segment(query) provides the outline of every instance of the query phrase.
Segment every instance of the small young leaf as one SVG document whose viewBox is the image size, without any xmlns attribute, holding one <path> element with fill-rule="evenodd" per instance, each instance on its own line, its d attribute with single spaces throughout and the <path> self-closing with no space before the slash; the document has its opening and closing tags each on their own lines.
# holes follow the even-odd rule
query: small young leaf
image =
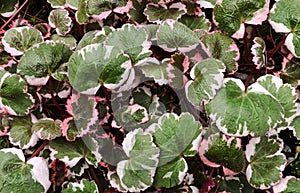
<svg viewBox="0 0 300 193">
<path fill-rule="evenodd" d="M 49 23 L 52 28 L 56 28 L 57 35 L 58 34 L 63 36 L 66 35 L 71 29 L 72 21 L 70 17 L 69 18 L 69 13 L 67 10 L 63 9 L 55 9 L 50 12 L 48 20 L 49 20 Z"/>
<path fill-rule="evenodd" d="M 43 37 L 40 31 L 32 27 L 28 27 L 26 26 L 24 27 L 20 27 L 12 28 L 6 31 L 2 40 L 2 42 L 4 46 L 5 51 L 9 53 L 14 56 L 18 56 L 21 55 L 34 45 L 39 43 L 43 41 Z"/>
<path fill-rule="evenodd" d="M 30 110 L 33 106 L 34 104 L 34 100 L 32 96 L 28 93 L 27 92 L 27 87 L 26 83 L 22 78 L 15 74 L 11 74 L 8 72 L 3 71 L 5 70 L 0 70 L 0 78 L 1 82 L 0 87 L 0 107 L 6 109 L 10 115 L 24 115 L 28 114 Z"/>
<path fill-rule="evenodd" d="M 121 52 L 121 50 L 116 47 L 109 46 L 101 44 L 91 44 L 73 53 L 69 60 L 68 75 L 69 73 L 69 80 L 73 88 L 82 93 L 91 94 L 95 94 L 101 85 L 102 84 L 106 87 L 110 89 L 114 89 L 121 85 L 128 77 L 131 67 L 131 63 L 128 57 Z"/>
<path fill-rule="evenodd" d="M 32 192 L 47 192 L 51 184 L 49 180 L 49 173 L 48 166 L 46 162 L 43 158 L 37 157 L 32 158 L 25 164 L 25 158 L 22 150 L 14 148 L 8 148 L 6 149 L 1 149 L 0 152 L 0 188 L 1 192 L 28 192 L 29 189 L 31 193 Z"/>
<path fill-rule="evenodd" d="M 86 180 L 87 179 L 82 179 L 79 183 L 75 182 L 71 183 L 68 184 L 67 188 L 64 189 L 63 188 L 62 193 L 99 193 L 97 186 L 95 182 Z"/>
<path fill-rule="evenodd" d="M 212 98 L 216 95 L 216 91 L 221 88 L 223 79 L 223 72 L 225 72 L 225 66 L 222 62 L 215 59 L 206 59 L 199 62 L 192 68 L 190 75 L 192 79 L 193 80 L 188 81 L 185 87 L 187 97 L 189 101 L 193 104 L 197 106 L 201 105 L 203 101 L 207 101 Z"/>
<path fill-rule="evenodd" d="M 117 168 L 117 173 L 119 177 L 120 181 L 120 185 L 128 191 L 133 192 L 137 192 L 145 189 L 151 186 L 153 182 L 153 178 L 158 164 L 159 148 L 157 148 L 153 142 L 152 135 L 144 133 L 141 129 L 137 129 L 133 131 L 128 133 L 125 138 L 123 142 L 124 151 L 129 158 L 128 160 L 124 160 L 118 163 Z"/>
<path fill-rule="evenodd" d="M 148 3 L 144 12 L 144 13 L 147 17 L 148 21 L 160 24 L 164 21 L 168 19 L 177 20 L 184 14 L 187 12 L 185 5 L 181 3 L 175 3 L 171 4 L 168 8 L 165 4 L 160 4 Z"/>
<path fill-rule="evenodd" d="M 265 55 L 266 47 L 265 43 L 263 39 L 259 37 L 255 37 L 253 41 L 254 43 L 251 48 L 251 52 L 253 55 L 252 61 L 253 61 L 256 66 L 257 69 L 259 69 L 265 66 L 266 62 L 266 57 Z"/>
<path fill-rule="evenodd" d="M 269 10 L 269 0 L 244 1 L 236 0 L 220 0 L 216 2 L 214 9 L 214 18 L 219 28 L 220 28 L 231 36 L 239 39 L 243 37 L 245 30 L 244 23 L 249 24 L 260 25 L 263 21 L 267 19 L 268 14 Z"/>
<path fill-rule="evenodd" d="M 78 0 L 78 11 L 76 13 L 75 18 L 76 16 L 76 20 L 79 24 L 83 24 L 88 23 L 89 20 L 87 12 L 87 1 L 83 0 Z"/>
<path fill-rule="evenodd" d="M 288 83 L 292 85 L 293 86 L 299 85 L 300 75 L 300 59 L 296 57 L 295 57 L 291 54 L 289 55 L 283 59 L 282 66 L 282 70 L 278 73 L 280 77 L 283 81 L 284 83 Z"/>
<path fill-rule="evenodd" d="M 145 31 L 143 30 L 145 29 L 140 29 L 133 25 L 129 24 L 124 24 L 123 27 L 115 31 L 114 31 L 107 36 L 106 44 L 109 45 L 116 47 L 123 51 L 124 53 L 128 54 L 133 64 L 134 65 L 138 63 L 140 61 L 150 56 L 151 55 L 151 51 L 149 50 L 151 43 L 147 40 L 147 36 Z"/>
<path fill-rule="evenodd" d="M 280 153 L 282 149 L 282 145 L 278 143 L 274 140 L 269 139 L 265 137 L 260 137 L 256 138 L 252 138 L 249 143 L 246 147 L 245 155 L 247 160 L 249 164 L 247 167 L 246 172 L 247 179 L 251 185 L 257 188 L 264 189 L 270 188 L 271 186 L 275 184 L 281 179 L 282 175 L 282 171 L 284 170 L 286 162 L 285 156 L 281 153 Z"/>
<path fill-rule="evenodd" d="M 229 37 L 217 32 L 207 34 L 203 36 L 202 41 L 207 50 L 209 55 L 212 57 L 221 61 L 225 64 L 227 73 L 233 73 L 238 70 L 237 69 L 238 65 L 237 61 L 238 61 L 240 56 L 238 47 L 237 46 L 233 40 Z"/>
<path fill-rule="evenodd" d="M 66 45 L 60 42 L 46 41 L 46 42 L 39 44 L 35 46 L 29 50 L 22 56 L 18 65 L 19 74 L 25 77 L 25 78 L 30 85 L 45 85 L 52 74 L 63 64 L 67 62 L 69 58 L 72 53 L 71 49 Z"/>
<path fill-rule="evenodd" d="M 197 35 L 190 29 L 182 23 L 171 20 L 166 20 L 168 21 L 163 22 L 158 30 L 157 35 L 157 43 L 160 47 L 169 52 L 172 52 L 178 50 L 182 52 L 187 52 L 195 48 L 199 43 L 199 39 Z"/>
<path fill-rule="evenodd" d="M 55 120 L 55 121 L 49 118 L 44 118 L 39 120 L 32 125 L 32 132 L 36 133 L 36 134 L 40 139 L 44 139 L 51 140 L 61 136 L 61 121 L 59 120 Z"/>
</svg>

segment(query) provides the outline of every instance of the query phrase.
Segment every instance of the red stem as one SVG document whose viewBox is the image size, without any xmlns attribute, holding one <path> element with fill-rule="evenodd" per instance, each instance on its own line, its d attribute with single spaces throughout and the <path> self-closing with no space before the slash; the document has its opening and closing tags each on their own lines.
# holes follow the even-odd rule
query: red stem
<svg viewBox="0 0 300 193">
<path fill-rule="evenodd" d="M 47 139 L 46 141 L 44 141 L 42 145 L 39 147 L 38 148 L 30 157 L 30 159 L 29 157 L 27 161 L 33 158 L 34 157 L 36 157 L 44 148 L 49 142 Z"/>
</svg>

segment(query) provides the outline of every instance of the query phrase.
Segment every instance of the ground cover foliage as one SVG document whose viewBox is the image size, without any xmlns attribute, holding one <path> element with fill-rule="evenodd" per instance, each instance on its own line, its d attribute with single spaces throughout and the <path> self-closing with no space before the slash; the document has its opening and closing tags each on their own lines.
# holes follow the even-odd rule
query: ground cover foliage
<svg viewBox="0 0 300 193">
<path fill-rule="evenodd" d="M 77 192 L 178 192 L 209 193 L 300 192 L 300 161 L 298 156 L 300 132 L 299 86 L 300 72 L 300 0 L 255 0 L 194 0 L 131 0 L 127 1 L 79 0 L 0 0 L 0 189 L 0 193 Z"/>
</svg>

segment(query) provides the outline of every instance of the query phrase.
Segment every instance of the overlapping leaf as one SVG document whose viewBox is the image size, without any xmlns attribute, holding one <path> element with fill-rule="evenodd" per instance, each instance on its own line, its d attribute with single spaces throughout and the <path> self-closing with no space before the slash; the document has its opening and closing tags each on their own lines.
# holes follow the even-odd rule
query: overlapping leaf
<svg viewBox="0 0 300 193">
<path fill-rule="evenodd" d="M 39 120 L 32 125 L 32 130 L 40 139 L 44 139 L 51 140 L 61 136 L 61 121 L 59 120 L 55 120 L 48 118 L 44 118 Z"/>
<path fill-rule="evenodd" d="M 269 0 L 246 1 L 242 0 L 221 0 L 216 2 L 214 9 L 214 18 L 218 25 L 218 27 L 228 34 L 236 38 L 242 38 L 244 34 L 245 30 L 244 23 L 257 25 L 262 24 L 263 21 L 267 19 L 268 14 L 269 10 Z"/>
<path fill-rule="evenodd" d="M 74 89 L 80 92 L 88 94 L 95 94 L 101 85 L 102 84 L 108 88 L 113 89 L 119 86 L 127 79 L 129 71 L 131 67 L 131 63 L 128 57 L 121 52 L 121 50 L 116 47 L 109 46 L 101 44 L 91 44 L 77 51 L 70 57 L 69 62 L 68 75 L 69 73 L 69 80 Z"/>
<path fill-rule="evenodd" d="M 22 78 L 15 74 L 10 74 L 10 73 L 3 70 L 0 70 L 0 107 L 6 109 L 10 115 L 24 115 L 28 114 L 31 108 L 32 108 L 34 104 L 34 100 L 32 96 L 28 93 L 27 92 L 27 84 Z"/>
<path fill-rule="evenodd" d="M 286 162 L 285 156 L 281 153 L 280 153 L 282 149 L 282 145 L 274 140 L 269 139 L 265 137 L 259 137 L 257 138 L 252 138 L 249 143 L 246 147 L 246 151 L 245 152 L 246 158 L 249 163 L 246 170 L 246 175 L 249 182 L 254 187 L 262 189 L 266 189 L 277 183 L 281 179 L 283 170 L 285 166 Z"/>
<path fill-rule="evenodd" d="M 118 163 L 117 168 L 117 174 L 119 178 L 120 182 L 119 186 L 123 187 L 126 191 L 137 192 L 143 190 L 151 186 L 153 182 L 153 178 L 158 164 L 159 148 L 157 148 L 153 142 L 152 135 L 144 133 L 141 129 L 137 129 L 127 134 L 123 142 L 123 147 L 126 154 L 129 158 L 128 160 L 124 160 Z"/>
<path fill-rule="evenodd" d="M 122 28 L 112 32 L 108 36 L 106 41 L 106 45 L 110 45 L 118 48 L 124 52 L 124 53 L 128 54 L 131 60 L 133 65 L 137 64 L 140 61 L 150 56 L 151 55 L 151 51 L 149 49 L 151 45 L 151 43 L 147 40 L 147 36 L 145 31 L 143 30 L 145 29 L 140 29 L 135 26 L 130 24 L 125 24 Z"/>
<path fill-rule="evenodd" d="M 237 173 L 241 172 L 244 168 L 244 159 L 243 152 L 241 148 L 241 145 L 240 140 L 231 138 L 232 139 L 227 139 L 223 134 L 223 136 L 219 133 L 207 137 L 209 138 L 202 140 L 201 144 L 200 145 L 199 153 L 201 158 L 204 163 L 212 167 L 217 167 L 222 166 L 236 173 Z"/>
<path fill-rule="evenodd" d="M 32 192 L 45 192 L 49 189 L 51 184 L 49 180 L 49 172 L 46 160 L 39 157 L 35 157 L 31 159 L 25 163 L 25 158 L 22 150 L 14 148 L 8 148 L 0 150 L 0 160 L 1 158 L 0 167 L 0 191 L 4 193 L 5 192 L 28 192 L 29 189 Z"/>
<path fill-rule="evenodd" d="M 47 41 L 47 42 L 42 43 L 35 46 L 24 54 L 21 59 L 18 65 L 19 74 L 25 77 L 28 83 L 32 85 L 45 85 L 52 74 L 56 72 L 57 69 L 62 65 L 67 62 L 69 58 L 72 53 L 71 49 L 66 45 L 60 42 Z"/>
<path fill-rule="evenodd" d="M 207 110 L 212 120 L 215 121 L 219 129 L 226 134 L 238 136 L 245 136 L 249 134 L 259 136 L 264 134 L 285 118 L 289 118 L 296 110 L 291 99 L 295 99 L 295 95 L 293 90 L 290 86 L 282 84 L 281 80 L 272 75 L 267 75 L 258 79 L 258 82 L 251 85 L 245 90 L 244 84 L 238 79 L 229 78 L 225 79 L 223 88 L 218 92 L 216 96 L 207 106 Z M 287 100 L 280 96 L 287 96 Z"/>
<path fill-rule="evenodd" d="M 300 13 L 299 9 L 300 7 L 299 3 L 300 1 L 298 0 L 279 0 L 281 1 L 277 1 L 273 7 L 270 12 L 269 20 L 268 20 L 271 25 L 276 32 L 281 33 L 289 33 L 286 38 L 285 43 L 287 47 L 295 56 L 300 57 L 300 38 L 299 34 L 300 28 L 298 24 L 299 24 L 300 20 Z"/>
<path fill-rule="evenodd" d="M 169 52 L 172 52 L 178 50 L 183 52 L 187 52 L 195 48 L 199 43 L 199 39 L 198 37 L 193 31 L 183 24 L 179 22 L 177 22 L 173 20 L 168 20 L 164 22 L 163 22 L 159 28 L 157 32 L 157 42 L 158 46 Z"/>
<path fill-rule="evenodd" d="M 9 131 L 10 141 L 12 144 L 20 146 L 23 149 L 36 145 L 38 138 L 31 130 L 32 126 L 32 120 L 29 115 L 24 117 L 14 117 L 10 122 L 10 129 Z"/>
<path fill-rule="evenodd" d="M 279 183 L 274 186 L 273 185 L 273 189 L 274 193 L 288 193 L 299 192 L 300 190 L 300 186 L 299 179 L 294 177 L 295 176 L 286 176 L 285 178 L 281 179 Z"/>
<path fill-rule="evenodd" d="M 190 75 L 192 79 L 187 83 L 185 88 L 186 90 L 186 94 L 189 101 L 195 105 L 199 106 L 201 105 L 203 101 L 207 101 L 212 98 L 216 95 L 216 91 L 221 88 L 223 81 L 223 72 L 225 72 L 225 67 L 223 63 L 222 62 L 215 59 L 206 59 L 202 61 L 197 63 L 192 69 Z"/>
<path fill-rule="evenodd" d="M 180 155 L 192 156 L 197 153 L 199 143 L 201 128 L 199 123 L 195 121 L 191 114 L 185 113 L 178 116 L 172 113 L 173 114 L 165 114 L 161 116 L 157 124 L 152 125 L 150 130 L 153 130 L 153 134 L 154 140 L 156 144 L 160 149 L 159 166 L 155 176 L 155 185 L 161 187 L 172 187 L 177 185 L 181 183 L 185 174 L 187 170 L 187 165 L 185 160 Z"/>
<path fill-rule="evenodd" d="M 87 179 L 82 179 L 79 183 L 75 182 L 71 183 L 68 184 L 67 188 L 63 189 L 62 192 L 63 193 L 80 193 L 84 192 L 93 193 L 99 193 L 97 186 L 95 182 L 86 180 Z"/>
<path fill-rule="evenodd" d="M 237 46 L 235 42 L 229 37 L 217 32 L 213 32 L 215 33 L 206 34 L 202 37 L 202 41 L 207 50 L 209 55 L 212 57 L 221 61 L 225 64 L 227 73 L 233 73 L 238 70 L 237 69 L 238 65 L 237 61 L 238 61 L 240 56 L 238 47 Z"/>
<path fill-rule="evenodd" d="M 184 14 L 187 12 L 185 5 L 181 3 L 174 3 L 169 6 L 167 6 L 164 4 L 160 4 L 148 3 L 144 11 L 144 13 L 147 17 L 148 21 L 160 24 L 164 21 L 168 19 L 177 20 Z"/>
</svg>

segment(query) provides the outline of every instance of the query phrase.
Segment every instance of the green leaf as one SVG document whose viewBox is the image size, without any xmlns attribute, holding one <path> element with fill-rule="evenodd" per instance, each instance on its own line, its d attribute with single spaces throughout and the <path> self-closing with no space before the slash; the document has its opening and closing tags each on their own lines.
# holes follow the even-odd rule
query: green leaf
<svg viewBox="0 0 300 193">
<path fill-rule="evenodd" d="M 151 51 L 149 49 L 152 43 L 148 41 L 146 33 L 143 29 L 139 29 L 135 26 L 131 24 L 125 24 L 119 29 L 109 34 L 105 43 L 108 45 L 110 45 L 118 48 L 128 55 L 129 55 L 133 65 L 137 64 L 137 63 L 151 55 Z"/>
<path fill-rule="evenodd" d="M 299 39 L 300 39 L 299 33 L 300 29 L 299 25 L 298 25 L 300 21 L 299 0 L 281 0 L 276 2 L 270 12 L 269 18 L 269 22 L 274 30 L 278 33 L 288 33 L 290 34 L 286 37 L 285 44 L 290 51 L 297 57 L 300 57 L 300 43 Z"/>
<path fill-rule="evenodd" d="M 66 5 L 71 8 L 75 10 L 77 10 L 79 6 L 78 5 L 81 0 L 64 0 L 66 1 Z"/>
<path fill-rule="evenodd" d="M 299 140 L 300 138 L 300 116 L 296 116 L 293 120 L 290 125 L 293 129 L 295 132 L 295 138 L 296 136 Z"/>
<path fill-rule="evenodd" d="M 47 0 L 48 4 L 49 2 L 53 8 L 63 8 L 65 6 L 66 2 L 66 0 Z"/>
<path fill-rule="evenodd" d="M 30 189 L 30 192 L 47 192 L 51 184 L 49 180 L 49 173 L 48 166 L 46 162 L 43 158 L 37 157 L 32 158 L 25 164 L 25 158 L 22 150 L 14 148 L 8 148 L 6 149 L 1 149 L 0 152 L 0 192 L 3 193 L 13 192 L 11 193 L 28 192 Z"/>
<path fill-rule="evenodd" d="M 277 192 L 284 193 L 292 193 L 299 192 L 300 190 L 300 186 L 299 179 L 294 177 L 295 176 L 288 176 L 280 180 L 280 182 L 274 186 L 273 187 L 273 191 L 277 193 Z"/>
<path fill-rule="evenodd" d="M 267 90 L 280 104 L 283 107 L 284 111 L 284 118 L 286 119 L 290 118 L 296 113 L 297 109 L 295 102 L 297 101 L 296 93 L 295 89 L 288 84 L 283 84 L 283 81 L 278 77 L 270 75 L 266 75 L 262 77 L 261 77 L 256 81 Z"/>
<path fill-rule="evenodd" d="M 101 29 L 103 30 L 98 30 L 90 31 L 84 34 L 84 35 L 81 39 L 77 46 L 76 51 L 79 50 L 88 45 L 96 43 L 101 43 L 105 41 L 107 35 L 112 32 L 113 28 L 105 27 Z"/>
<path fill-rule="evenodd" d="M 106 87 L 110 89 L 114 89 L 121 85 L 128 77 L 131 67 L 131 63 L 128 57 L 122 53 L 120 49 L 114 47 L 101 44 L 91 44 L 77 51 L 70 57 L 69 62 L 68 72 L 69 76 L 69 80 L 74 89 L 82 93 L 91 94 L 95 94 L 102 83 Z"/>
<path fill-rule="evenodd" d="M 47 41 L 47 42 L 42 43 L 35 46 L 29 50 L 22 56 L 18 65 L 18 70 L 20 75 L 24 76 L 27 81 L 31 85 L 45 85 L 52 74 L 56 72 L 57 69 L 63 64 L 67 62 L 69 58 L 73 51 L 66 45 L 60 42 Z"/>
<path fill-rule="evenodd" d="M 2 40 L 2 42 L 4 46 L 5 51 L 9 53 L 14 56 L 18 56 L 21 55 L 34 45 L 39 43 L 43 41 L 43 39 L 42 35 L 40 31 L 32 27 L 28 27 L 27 26 L 23 27 L 20 27 L 12 28 L 6 31 Z"/>
<path fill-rule="evenodd" d="M 153 125 L 149 128 L 153 135 L 155 143 L 160 149 L 159 166 L 157 172 L 155 176 L 155 184 L 160 187 L 172 187 L 178 185 L 182 182 L 184 176 L 187 170 L 185 160 L 180 156 L 192 156 L 196 154 L 198 150 L 201 128 L 200 124 L 194 120 L 193 116 L 188 113 L 184 113 L 179 116 L 173 113 L 169 114 L 167 113 L 160 117 L 158 123 Z M 172 169 L 177 169 L 173 172 Z"/>
<path fill-rule="evenodd" d="M 245 91 L 245 87 L 241 80 L 230 78 L 225 78 L 224 85 L 213 100 L 206 106 L 210 117 L 216 124 L 219 129 L 226 134 L 237 136 L 245 136 L 249 134 L 257 136 L 261 136 L 263 135 L 277 124 L 282 121 L 285 115 L 285 107 L 282 100 L 276 98 L 258 82 L 253 84 Z M 260 80 L 266 79 L 269 75 L 260 78 Z M 279 86 L 281 84 L 273 83 Z M 274 81 L 277 79 L 270 78 Z"/>
<path fill-rule="evenodd" d="M 156 172 L 154 183 L 153 185 L 159 187 L 161 187 L 170 188 L 180 184 L 183 180 L 185 176 L 188 169 L 188 166 L 184 158 L 180 157 L 180 158 L 170 162 L 166 164 L 162 167 L 158 167 L 157 171 Z"/>
<path fill-rule="evenodd" d="M 285 156 L 281 152 L 282 148 L 282 144 L 277 143 L 275 140 L 272 140 L 265 137 L 259 137 L 257 138 L 252 138 L 249 143 L 246 147 L 246 151 L 245 152 L 246 158 L 249 163 L 247 167 L 246 172 L 247 179 L 251 185 L 257 188 L 262 189 L 266 189 L 277 183 L 281 179 L 282 175 L 282 171 L 284 170 L 286 162 Z"/>
<path fill-rule="evenodd" d="M 83 158 L 89 163 L 95 165 L 93 166 L 97 166 L 97 164 L 100 160 L 102 158 L 98 157 L 95 157 L 95 156 L 92 151 L 94 151 L 94 149 L 90 149 L 91 146 L 84 144 L 86 143 L 82 139 L 78 139 L 74 142 L 70 142 L 63 138 L 57 138 L 53 140 L 49 142 L 49 144 L 52 151 L 51 156 L 53 159 L 57 158 L 64 162 L 69 166 L 72 167 L 76 165 L 79 161 L 79 160 Z M 91 141 L 89 142 L 93 143 L 95 142 Z M 93 145 L 96 146 L 96 144 Z"/>
<path fill-rule="evenodd" d="M 193 104 L 197 106 L 203 105 L 202 104 L 202 102 L 211 99 L 216 95 L 216 91 L 221 88 L 223 81 L 223 73 L 225 70 L 225 66 L 222 62 L 215 59 L 206 59 L 197 63 L 192 69 L 190 73 L 190 78 L 191 76 L 192 80 L 188 81 L 185 87 L 188 100 Z"/>
<path fill-rule="evenodd" d="M 118 163 L 117 168 L 117 173 L 119 177 L 121 186 L 128 191 L 132 192 L 136 192 L 144 190 L 152 185 L 155 172 L 158 164 L 159 148 L 157 148 L 153 142 L 152 136 L 150 134 L 144 133 L 141 129 L 137 129 L 128 133 L 125 138 L 122 144 L 126 154 L 129 158 L 128 160 L 124 160 Z"/>
<path fill-rule="evenodd" d="M 75 182 L 71 183 L 68 184 L 67 188 L 64 189 L 63 188 L 62 193 L 97 193 L 99 192 L 96 184 L 94 181 L 89 181 L 85 179 L 82 179 L 79 183 Z"/>
<path fill-rule="evenodd" d="M 0 0 L 0 12 L 1 16 L 6 17 L 11 17 L 15 12 L 16 11 L 19 4 L 19 1 L 17 0 L 9 0 L 11 1 L 4 0 Z"/>
<path fill-rule="evenodd" d="M 171 20 L 166 20 L 168 21 L 163 22 L 158 30 L 157 35 L 157 43 L 160 47 L 169 52 L 172 52 L 178 50 L 182 52 L 187 52 L 195 48 L 199 43 L 199 39 L 197 35 L 190 29 L 182 23 Z"/>
<path fill-rule="evenodd" d="M 2 70 L 0 70 L 0 107 L 5 108 L 11 116 L 12 115 L 24 115 L 28 114 L 30 110 L 33 106 L 34 105 L 34 101 L 33 97 L 29 94 L 27 92 L 27 86 L 25 81 L 17 75 L 15 74 L 11 74 Z"/>
<path fill-rule="evenodd" d="M 26 116 L 24 117 L 13 117 L 13 119 L 9 122 L 10 124 L 9 137 L 10 135 L 10 142 L 15 145 L 17 145 L 24 149 L 36 145 L 36 144 L 38 140 L 37 136 L 31 132 L 32 122 L 31 118 L 30 116 Z"/>
<path fill-rule="evenodd" d="M 67 10 L 63 9 L 55 9 L 50 12 L 48 20 L 49 20 L 49 24 L 51 27 L 56 29 L 57 34 L 65 36 L 63 35 L 65 35 L 71 30 L 72 20 L 69 16 L 69 12 Z"/>
<path fill-rule="evenodd" d="M 280 78 L 285 82 L 283 83 L 288 83 L 294 86 L 298 85 L 298 80 L 300 80 L 300 59 L 296 57 L 292 56 L 292 54 L 289 55 L 283 59 L 282 65 L 282 69 L 279 73 Z"/>
<path fill-rule="evenodd" d="M 78 11 L 77 11 L 75 16 L 77 21 L 79 24 L 83 24 L 88 23 L 89 20 L 87 12 L 87 1 L 83 0 L 78 0 Z"/>
<path fill-rule="evenodd" d="M 44 139 L 51 140 L 61 136 L 61 121 L 59 120 L 55 120 L 48 118 L 44 118 L 39 120 L 32 125 L 32 132 L 35 132 L 40 139 Z"/>
<path fill-rule="evenodd" d="M 168 19 L 177 20 L 184 14 L 187 12 L 185 5 L 181 3 L 174 3 L 169 6 L 168 6 L 164 4 L 160 4 L 148 3 L 144 12 L 144 13 L 147 17 L 148 21 L 160 24 L 164 21 Z"/>
<path fill-rule="evenodd" d="M 202 140 L 200 146 L 201 147 L 199 151 L 200 157 L 203 161 L 203 163 L 204 163 L 212 167 L 220 166 L 221 165 L 227 169 L 228 169 L 236 173 L 237 173 L 241 172 L 244 168 L 244 163 L 245 163 L 243 151 L 241 148 L 241 141 L 238 139 L 233 138 L 229 138 L 227 139 L 225 135 L 221 135 L 220 133 L 216 133 L 216 134 L 211 135 L 206 139 Z"/>
<path fill-rule="evenodd" d="M 137 66 L 138 68 L 142 70 L 142 72 L 146 77 L 153 78 L 155 82 L 159 84 L 160 85 L 167 84 L 168 82 L 168 77 L 167 66 L 170 61 L 169 59 L 165 59 L 162 61 L 161 62 L 155 58 L 146 58 L 148 59 L 141 64 Z"/>
<path fill-rule="evenodd" d="M 210 24 L 208 20 L 206 19 L 204 14 L 199 14 L 201 15 L 183 15 L 178 21 L 182 23 L 198 34 L 199 38 L 200 37 L 210 29 Z"/>
<path fill-rule="evenodd" d="M 238 47 L 237 46 L 233 40 L 229 37 L 217 32 L 207 34 L 203 36 L 202 41 L 206 48 L 210 56 L 221 61 L 225 64 L 227 73 L 233 73 L 238 70 L 237 69 L 238 65 L 237 61 L 238 61 L 240 56 Z"/>
<path fill-rule="evenodd" d="M 132 0 L 132 7 L 128 13 L 129 17 L 133 20 L 139 23 L 141 23 L 147 20 L 146 16 L 144 14 L 144 9 L 145 9 L 148 2 L 148 0 Z"/>
<path fill-rule="evenodd" d="M 265 66 L 266 62 L 266 58 L 265 54 L 266 50 L 266 46 L 264 41 L 263 39 L 259 37 L 255 37 L 253 40 L 254 43 L 251 48 L 251 52 L 253 56 L 252 60 L 256 66 L 257 69 L 259 69 Z"/>
<path fill-rule="evenodd" d="M 214 18 L 217 23 L 218 27 L 231 36 L 239 39 L 243 37 L 245 30 L 244 23 L 249 24 L 260 25 L 263 21 L 267 19 L 268 14 L 269 10 L 269 0 L 244 1 L 246 0 L 221 0 L 216 2 L 214 9 Z"/>
<path fill-rule="evenodd" d="M 67 45 L 72 49 L 75 49 L 76 45 L 76 40 L 72 35 L 62 36 L 56 35 L 58 34 L 53 34 L 50 38 L 50 40 L 55 41 L 61 41 Z"/>
</svg>

